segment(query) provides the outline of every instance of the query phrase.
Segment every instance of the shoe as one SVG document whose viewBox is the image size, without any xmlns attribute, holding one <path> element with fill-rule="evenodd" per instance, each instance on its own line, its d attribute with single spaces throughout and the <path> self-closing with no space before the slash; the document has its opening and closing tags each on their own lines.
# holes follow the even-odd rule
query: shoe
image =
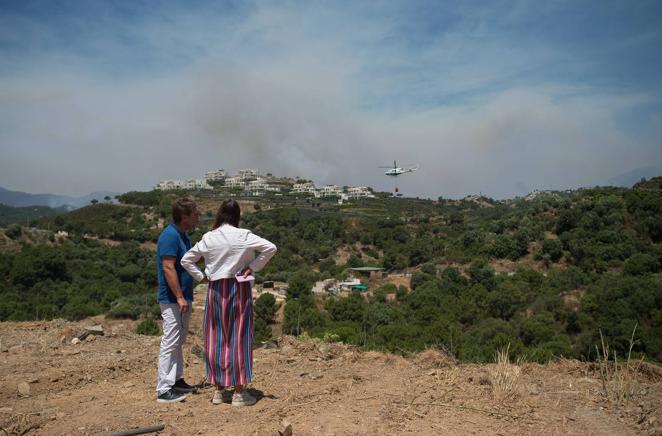
<svg viewBox="0 0 662 436">
<path fill-rule="evenodd" d="M 157 397 L 157 402 L 162 403 L 171 403 L 183 401 L 187 397 L 184 394 L 177 392 L 172 388 L 171 389 Z"/>
<path fill-rule="evenodd" d="M 183 378 L 180 378 L 180 379 L 176 381 L 174 385 L 171 387 L 176 391 L 182 393 L 191 393 L 197 390 L 196 389 L 196 388 L 186 383 Z"/>
<path fill-rule="evenodd" d="M 212 400 L 212 404 L 222 404 L 223 402 L 223 390 L 219 389 L 216 389 Z"/>
<path fill-rule="evenodd" d="M 232 399 L 232 406 L 248 406 L 253 405 L 257 402 L 256 398 L 251 395 L 245 390 L 241 391 L 243 392 L 238 393 L 234 393 Z"/>
</svg>

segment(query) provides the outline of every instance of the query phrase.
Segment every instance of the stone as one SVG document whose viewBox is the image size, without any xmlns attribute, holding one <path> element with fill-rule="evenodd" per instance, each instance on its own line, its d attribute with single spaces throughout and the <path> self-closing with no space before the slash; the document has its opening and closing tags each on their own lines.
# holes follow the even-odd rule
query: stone
<svg viewBox="0 0 662 436">
<path fill-rule="evenodd" d="M 96 340 L 96 336 L 94 335 L 88 335 L 85 340 L 87 342 L 91 342 Z"/>
<path fill-rule="evenodd" d="M 284 419 L 281 423 L 281 430 L 279 430 L 279 434 L 282 436 L 292 436 L 293 432 L 292 425 L 288 420 Z"/>
<path fill-rule="evenodd" d="M 76 337 L 72 339 L 71 342 L 74 345 L 78 344 L 82 341 L 77 337 Z"/>
<path fill-rule="evenodd" d="M 61 335 L 66 337 L 69 338 L 74 337 L 76 334 L 74 330 L 70 327 L 66 327 L 61 331 Z"/>
<path fill-rule="evenodd" d="M 317 373 L 313 373 L 308 376 L 313 380 L 317 380 L 322 378 L 324 376 L 322 375 Z"/>
<path fill-rule="evenodd" d="M 26 382 L 22 382 L 18 384 L 18 391 L 21 396 L 29 396 L 30 394 L 31 389 L 28 383 Z"/>
<path fill-rule="evenodd" d="M 540 387 L 536 384 L 532 384 L 527 387 L 528 392 L 532 395 L 538 395 L 542 392 L 541 391 Z"/>
<path fill-rule="evenodd" d="M 99 325 L 95 325 L 93 326 L 87 326 L 85 327 L 85 331 L 93 335 L 104 335 L 104 331 L 103 326 Z"/>
<path fill-rule="evenodd" d="M 28 378 L 27 383 L 31 384 L 38 383 L 39 383 L 39 378 L 37 377 L 33 377 L 29 379 Z"/>
<path fill-rule="evenodd" d="M 195 356 L 202 359 L 203 357 L 204 359 L 204 351 L 202 347 L 198 344 L 194 344 L 191 348 L 191 353 Z"/>
</svg>

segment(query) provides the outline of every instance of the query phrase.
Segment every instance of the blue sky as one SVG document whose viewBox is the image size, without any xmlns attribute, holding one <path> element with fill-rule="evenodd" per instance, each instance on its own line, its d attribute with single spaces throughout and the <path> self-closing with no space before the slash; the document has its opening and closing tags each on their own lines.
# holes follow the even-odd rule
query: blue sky
<svg viewBox="0 0 662 436">
<path fill-rule="evenodd" d="M 98 189 L 123 190 L 151 188 L 159 179 L 200 177 L 208 169 L 254 167 L 284 175 L 306 177 L 321 183 L 369 185 L 388 191 L 394 186 L 376 167 L 394 160 L 421 165 L 420 171 L 398 179 L 399 188 L 408 195 L 457 197 L 478 192 L 500 198 L 522 194 L 534 189 L 591 186 L 639 167 L 662 166 L 662 4 L 658 1 L 526 1 L 206 2 L 115 2 L 1 1 L 0 12 L 0 186 L 27 191 L 81 194 Z"/>
</svg>

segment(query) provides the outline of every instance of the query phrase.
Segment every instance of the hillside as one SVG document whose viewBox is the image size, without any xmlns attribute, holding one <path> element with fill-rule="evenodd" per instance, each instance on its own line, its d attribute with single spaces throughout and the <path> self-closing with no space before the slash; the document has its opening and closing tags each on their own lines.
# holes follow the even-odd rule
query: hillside
<svg viewBox="0 0 662 436">
<path fill-rule="evenodd" d="M 541 434 L 600 435 L 661 434 L 662 412 L 662 369 L 648 364 L 632 365 L 631 371 L 616 373 L 627 376 L 621 386 L 616 376 L 606 377 L 607 387 L 603 387 L 600 365 L 564 360 L 543 364 L 460 364 L 441 353 L 432 350 L 406 357 L 363 351 L 349 346 L 283 337 L 270 346 L 256 350 L 252 391 L 260 400 L 252 408 L 233 408 L 229 404 L 211 405 L 212 388 L 203 387 L 184 402 L 170 405 L 157 404 L 154 393 L 155 367 L 159 338 L 133 334 L 134 321 L 113 321 L 98 317 L 78 323 L 59 320 L 48 322 L 0 323 L 0 393 L 4 400 L 0 409 L 0 427 L 10 434 L 73 434 L 92 435 L 164 423 L 164 434 L 178 435 L 205 434 L 277 434 L 287 419 L 295 434 L 476 434 L 528 435 Z M 200 331 L 202 307 L 196 304 L 189 338 L 185 347 L 186 375 L 190 382 L 201 383 L 204 378 L 204 364 L 196 353 L 201 342 Z M 106 333 L 73 345 L 70 339 L 86 325 L 101 322 Z M 627 394 L 621 400 L 613 394 Z"/>
<path fill-rule="evenodd" d="M 493 360 L 495 350 L 509 346 L 510 358 L 542 363 L 561 357 L 595 362 L 601 335 L 610 343 L 611 359 L 629 354 L 631 337 L 633 357 L 662 362 L 662 221 L 662 191 L 655 189 L 657 178 L 634 188 L 597 188 L 566 192 L 536 192 L 526 197 L 500 201 L 473 195 L 462 200 L 395 198 L 384 195 L 341 205 L 332 199 L 319 199 L 308 196 L 268 196 L 242 198 L 242 225 L 278 244 L 278 254 L 257 277 L 257 284 L 272 280 L 287 289 L 280 328 L 287 334 L 332 339 L 364 349 L 405 355 L 431 348 L 442 349 L 462 362 L 487 362 Z M 40 220 L 37 227 L 0 237 L 0 321 L 23 321 L 58 318 L 77 320 L 101 314 L 120 319 L 134 319 L 159 312 L 152 297 L 155 284 L 154 241 L 165 224 L 173 196 L 192 194 L 200 204 L 203 220 L 191 238 L 197 241 L 210 225 L 221 198 L 215 191 L 167 192 L 130 192 L 118 197 L 122 204 L 96 204 L 59 216 Z M 310 293 L 315 283 L 322 280 L 345 280 L 358 266 L 380 266 L 388 275 L 382 278 L 361 277 L 368 292 L 335 295 Z M 268 339 L 273 302 L 265 301 L 264 316 L 255 322 L 259 337 Z"/>
<path fill-rule="evenodd" d="M 12 223 L 24 224 L 30 221 L 42 218 L 65 213 L 69 210 L 63 207 L 53 208 L 45 206 L 38 206 L 16 207 L 8 206 L 4 204 L 0 204 L 0 226 L 5 226 Z"/>
</svg>

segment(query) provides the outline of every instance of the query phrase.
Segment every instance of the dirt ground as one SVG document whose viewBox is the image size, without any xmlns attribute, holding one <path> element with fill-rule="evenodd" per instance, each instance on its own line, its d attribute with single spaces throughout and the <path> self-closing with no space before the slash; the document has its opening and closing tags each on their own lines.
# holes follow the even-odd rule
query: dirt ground
<svg viewBox="0 0 662 436">
<path fill-rule="evenodd" d="M 0 434 L 101 434 L 160 424 L 166 425 L 161 434 L 179 435 L 236 434 L 278 435 L 288 420 L 294 434 L 337 435 L 393 434 L 599 435 L 662 434 L 662 372 L 659 367 L 647 365 L 630 380 L 632 396 L 620 405 L 605 398 L 597 366 L 574 361 L 561 361 L 545 365 L 531 364 L 459 364 L 433 350 L 408 358 L 373 352 L 364 352 L 339 344 L 316 343 L 287 337 L 255 351 L 254 376 L 251 391 L 260 399 L 254 407 L 234 408 L 230 404 L 212 405 L 213 388 L 203 386 L 204 364 L 199 355 L 202 308 L 196 304 L 190 334 L 185 349 L 187 382 L 201 384 L 200 390 L 181 403 L 165 404 L 156 403 L 155 384 L 159 338 L 133 334 L 136 321 L 109 321 L 100 317 L 77 323 L 61 321 L 18 323 L 0 323 L 0 430 Z M 101 323 L 106 333 L 102 336 L 92 336 L 75 345 L 70 341 L 86 325 Z"/>
</svg>

